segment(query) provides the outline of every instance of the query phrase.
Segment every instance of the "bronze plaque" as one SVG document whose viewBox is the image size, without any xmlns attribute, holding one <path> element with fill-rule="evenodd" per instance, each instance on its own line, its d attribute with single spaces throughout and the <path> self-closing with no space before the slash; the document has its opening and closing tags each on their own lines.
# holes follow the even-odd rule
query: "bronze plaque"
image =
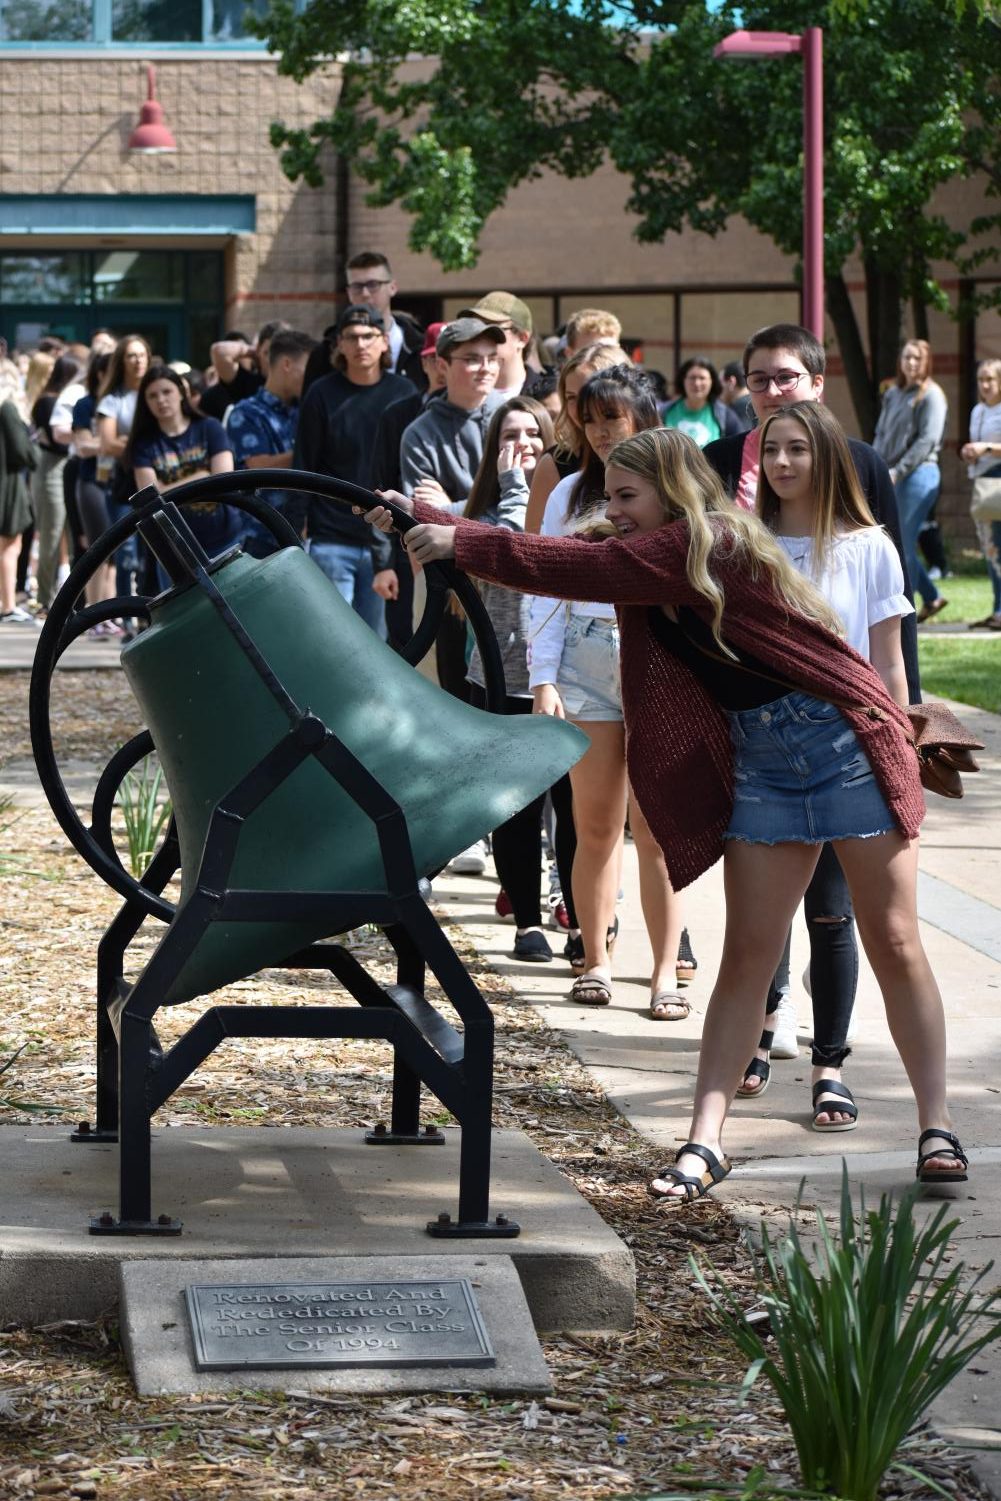
<svg viewBox="0 0 1001 1501">
<path fill-rule="evenodd" d="M 188 1285 L 185 1289 L 197 1369 L 365 1367 L 450 1367 L 491 1366 L 497 1363 L 468 1279 L 446 1281 L 395 1281 L 300 1284 L 224 1284 Z"/>
</svg>

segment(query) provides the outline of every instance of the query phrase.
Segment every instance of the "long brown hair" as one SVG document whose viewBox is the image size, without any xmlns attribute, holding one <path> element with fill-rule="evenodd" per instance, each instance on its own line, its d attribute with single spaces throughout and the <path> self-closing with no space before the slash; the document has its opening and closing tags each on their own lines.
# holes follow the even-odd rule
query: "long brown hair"
<svg viewBox="0 0 1001 1501">
<path fill-rule="evenodd" d="M 932 375 L 933 359 L 930 344 L 924 339 L 914 338 L 905 340 L 900 349 L 895 384 L 902 389 L 906 389 L 911 383 L 903 371 L 902 366 L 903 351 L 909 346 L 917 347 L 921 356 L 920 372 L 916 384 L 923 388 L 928 384 Z"/>
<path fill-rule="evenodd" d="M 544 449 L 550 448 L 553 440 L 553 420 L 546 408 L 533 398 L 519 395 L 507 400 L 493 413 L 485 441 L 483 456 L 477 471 L 463 515 L 473 519 L 480 518 L 500 503 L 500 485 L 497 465 L 501 431 L 507 415 L 513 411 L 526 413 L 536 420 Z"/>
<path fill-rule="evenodd" d="M 152 362 L 152 350 L 150 344 L 141 334 L 131 332 L 118 340 L 99 392 L 99 399 L 108 394 L 116 392 L 124 387 L 125 353 L 130 343 L 137 342 L 145 347 L 147 354 L 147 368 Z"/>
<path fill-rule="evenodd" d="M 591 376 L 582 388 L 578 400 L 582 439 L 581 465 L 570 491 L 564 517 L 565 524 L 585 517 L 590 512 L 603 508 L 605 490 L 604 481 L 605 465 L 584 437 L 584 427 L 593 412 L 604 417 L 627 417 L 634 433 L 661 425 L 661 417 L 654 390 L 641 367 L 627 361 L 599 371 Z"/>
<path fill-rule="evenodd" d="M 764 456 L 770 428 L 775 421 L 785 418 L 793 419 L 804 429 L 810 446 L 812 465 L 813 512 L 812 555 L 820 563 L 838 530 L 853 530 L 877 525 L 861 487 L 842 426 L 830 410 L 816 402 L 798 402 L 776 410 L 766 421 L 761 431 L 760 450 L 761 461 L 756 501 L 756 512 L 773 532 L 780 509 L 779 498 L 767 479 Z"/>
</svg>

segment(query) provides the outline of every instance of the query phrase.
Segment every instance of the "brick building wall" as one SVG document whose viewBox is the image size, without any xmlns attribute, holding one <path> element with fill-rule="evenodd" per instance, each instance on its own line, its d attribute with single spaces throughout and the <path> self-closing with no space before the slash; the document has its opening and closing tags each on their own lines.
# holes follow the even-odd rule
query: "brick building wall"
<svg viewBox="0 0 1001 1501">
<path fill-rule="evenodd" d="M 310 328 L 327 322 L 336 294 L 333 270 L 334 197 L 331 191 L 316 192 L 288 181 L 267 136 L 271 120 L 281 118 L 293 127 L 307 124 L 331 109 L 339 82 L 334 69 L 299 86 L 279 77 L 273 61 L 265 56 L 195 54 L 156 56 L 156 89 L 167 122 L 178 143 L 177 154 L 147 156 L 127 151 L 145 93 L 145 68 L 140 59 L 75 50 L 65 55 L 0 54 L 0 194 L 254 194 L 257 208 L 256 233 L 236 238 L 226 249 L 226 321 L 256 324 L 277 316 Z M 31 248 L 35 239 L 10 237 L 0 241 L 2 248 Z M 144 245 L 177 244 L 169 237 L 143 237 Z"/>
</svg>

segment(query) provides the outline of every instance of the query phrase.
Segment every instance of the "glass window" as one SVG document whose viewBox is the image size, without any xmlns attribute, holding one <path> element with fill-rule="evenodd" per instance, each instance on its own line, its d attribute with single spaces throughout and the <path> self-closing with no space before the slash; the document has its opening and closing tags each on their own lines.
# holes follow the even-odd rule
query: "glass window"
<svg viewBox="0 0 1001 1501">
<path fill-rule="evenodd" d="M 78 251 L 44 255 L 21 255 L 7 254 L 0 258 L 0 301 L 6 304 L 77 304 L 90 302 L 86 277 L 84 255 Z"/>
<path fill-rule="evenodd" d="M 268 9 L 267 0 L 253 0 L 248 5 L 247 0 L 212 0 L 211 9 L 211 34 L 206 40 L 223 42 L 241 39 L 249 35 L 245 25 L 245 18 L 250 15 L 263 16 Z"/>
<path fill-rule="evenodd" d="M 48 4 L 43 0 L 3 0 L 0 4 L 0 41 L 19 41 L 74 42 L 90 40 L 92 35 L 92 0 L 58 0 Z"/>
<path fill-rule="evenodd" d="M 93 281 L 94 301 L 99 304 L 129 302 L 158 303 L 183 301 L 183 260 L 176 254 L 165 251 L 122 250 L 96 254 Z"/>
<path fill-rule="evenodd" d="M 189 314 L 187 320 L 187 339 L 184 357 L 197 370 L 202 370 L 210 364 L 210 346 L 220 337 L 222 331 L 218 312 L 203 311 Z"/>
<path fill-rule="evenodd" d="M 202 38 L 202 0 L 112 0 L 112 36 L 115 41 L 130 42 L 200 42 Z"/>
<path fill-rule="evenodd" d="M 223 258 L 218 250 L 190 252 L 187 256 L 188 289 L 187 300 L 190 304 L 208 304 L 216 308 L 223 300 L 222 264 Z"/>
</svg>

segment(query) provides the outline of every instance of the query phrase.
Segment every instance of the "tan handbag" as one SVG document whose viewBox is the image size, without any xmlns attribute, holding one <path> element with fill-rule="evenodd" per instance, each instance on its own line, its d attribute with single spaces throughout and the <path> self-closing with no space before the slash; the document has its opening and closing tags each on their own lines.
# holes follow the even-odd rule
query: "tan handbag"
<svg viewBox="0 0 1001 1501">
<path fill-rule="evenodd" d="M 919 762 L 920 779 L 925 790 L 953 799 L 961 798 L 964 794 L 961 772 L 978 772 L 980 768 L 971 751 L 985 746 L 961 722 L 947 706 L 941 703 L 932 702 L 908 706 L 906 711 L 909 717 Z"/>
<path fill-rule="evenodd" d="M 979 476 L 973 483 L 970 507 L 970 514 L 974 521 L 988 522 L 1001 519 L 1001 477 Z"/>
</svg>

